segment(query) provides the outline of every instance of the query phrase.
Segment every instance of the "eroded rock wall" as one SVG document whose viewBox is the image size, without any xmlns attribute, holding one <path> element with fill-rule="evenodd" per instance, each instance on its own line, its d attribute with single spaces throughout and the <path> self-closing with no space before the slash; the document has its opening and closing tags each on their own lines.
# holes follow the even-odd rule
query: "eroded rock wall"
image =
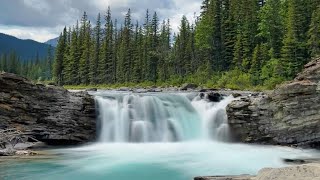
<svg viewBox="0 0 320 180">
<path fill-rule="evenodd" d="M 271 144 L 291 145 L 307 147 L 320 148 L 320 59 L 315 59 L 315 60 L 306 65 L 304 70 L 294 81 L 281 85 L 273 91 L 253 96 L 246 96 L 231 103 L 227 109 L 230 125 L 235 137 L 242 142 Z"/>
<path fill-rule="evenodd" d="M 28 133 L 37 139 L 50 145 L 70 145 L 86 143 L 95 139 L 96 133 L 95 110 L 94 99 L 85 92 L 76 93 L 72 93 L 62 88 L 53 86 L 46 86 L 39 84 L 34 84 L 26 79 L 10 73 L 0 73 L 0 129 L 6 129 L 15 128 Z"/>
</svg>

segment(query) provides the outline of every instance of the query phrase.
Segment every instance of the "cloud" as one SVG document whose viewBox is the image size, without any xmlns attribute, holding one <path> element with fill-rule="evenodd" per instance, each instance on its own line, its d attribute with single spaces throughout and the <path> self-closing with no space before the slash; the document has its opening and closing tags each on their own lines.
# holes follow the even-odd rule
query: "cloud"
<svg viewBox="0 0 320 180">
<path fill-rule="evenodd" d="M 64 26 L 70 26 L 74 25 L 77 19 L 80 19 L 84 11 L 86 11 L 90 20 L 95 23 L 96 16 L 99 12 L 104 15 L 109 5 L 112 10 L 112 16 L 120 22 L 122 22 L 124 14 L 127 12 L 128 8 L 131 8 L 133 19 L 142 22 L 145 16 L 146 9 L 150 9 L 150 12 L 157 11 L 160 19 L 170 18 L 173 30 L 177 31 L 182 15 L 186 15 L 191 20 L 195 12 L 199 13 L 201 0 L 129 0 L 1 0 L 0 5 L 0 32 L 10 34 L 25 39 L 33 39 L 42 42 L 54 37 L 58 36 Z"/>
</svg>

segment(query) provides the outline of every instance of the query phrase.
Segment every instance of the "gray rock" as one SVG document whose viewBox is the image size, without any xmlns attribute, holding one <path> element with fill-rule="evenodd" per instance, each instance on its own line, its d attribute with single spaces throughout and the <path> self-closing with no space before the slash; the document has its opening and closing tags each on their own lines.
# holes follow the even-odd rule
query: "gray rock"
<svg viewBox="0 0 320 180">
<path fill-rule="evenodd" d="M 61 87 L 51 86 L 38 86 L 34 84 L 26 79 L 10 73 L 0 73 L 0 127 L 3 129 L 9 129 L 14 128 L 26 133 L 40 141 L 44 142 L 50 145 L 70 145 L 86 143 L 95 139 L 96 126 L 95 117 L 95 104 L 94 100 L 87 92 L 71 93 Z"/>
<path fill-rule="evenodd" d="M 197 177 L 193 179 L 196 180 L 272 180 L 320 180 L 320 165 L 318 164 L 304 164 L 306 165 L 292 166 L 281 168 L 265 168 L 259 171 L 257 176 L 244 175 L 236 176 L 224 176 L 202 177 Z"/>
<path fill-rule="evenodd" d="M 180 89 L 183 91 L 189 90 L 189 89 L 193 90 L 197 88 L 198 86 L 199 85 L 188 83 L 184 84 L 183 84 Z"/>
<path fill-rule="evenodd" d="M 95 88 L 88 88 L 90 89 L 86 89 L 85 91 L 90 92 L 95 92 L 99 89 Z"/>
<path fill-rule="evenodd" d="M 227 112 L 230 126 L 234 136 L 240 141 L 250 143 L 270 144 L 296 146 L 305 147 L 320 148 L 320 93 L 317 89 L 317 84 L 320 80 L 320 59 L 317 59 L 306 65 L 306 69 L 293 81 L 282 85 L 273 91 L 266 94 L 258 94 L 241 97 L 240 99 L 232 102 L 227 108 Z"/>
<path fill-rule="evenodd" d="M 208 93 L 207 95 L 207 99 L 212 102 L 221 102 L 219 101 L 223 100 L 223 95 L 222 95 L 219 93 Z"/>
</svg>

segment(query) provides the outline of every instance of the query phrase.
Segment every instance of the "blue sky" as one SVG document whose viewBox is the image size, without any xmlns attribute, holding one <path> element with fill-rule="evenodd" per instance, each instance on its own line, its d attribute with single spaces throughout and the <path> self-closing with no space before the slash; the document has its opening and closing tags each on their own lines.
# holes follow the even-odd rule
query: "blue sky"
<svg viewBox="0 0 320 180">
<path fill-rule="evenodd" d="M 144 19 L 146 9 L 153 11 L 157 11 L 161 19 L 170 18 L 173 31 L 178 31 L 179 24 L 182 15 L 186 15 L 189 20 L 193 20 L 194 13 L 199 13 L 202 0 L 0 0 L 0 32 L 12 35 L 22 39 L 32 39 L 40 42 L 44 42 L 50 39 L 57 37 L 65 26 L 70 26 L 75 24 L 76 20 L 80 18 L 85 10 L 88 14 L 90 19 L 94 22 L 98 12 L 104 14 L 109 6 L 111 7 L 113 17 L 122 20 L 124 15 L 129 7 L 131 8 L 133 14 L 133 19 L 141 21 Z"/>
</svg>

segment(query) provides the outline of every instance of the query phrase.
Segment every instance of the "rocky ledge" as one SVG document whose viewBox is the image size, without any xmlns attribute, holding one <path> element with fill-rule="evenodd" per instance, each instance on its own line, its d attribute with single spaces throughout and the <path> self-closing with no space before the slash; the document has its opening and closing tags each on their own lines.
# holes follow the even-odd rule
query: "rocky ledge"
<svg viewBox="0 0 320 180">
<path fill-rule="evenodd" d="M 94 99 L 86 92 L 72 93 L 60 87 L 52 86 L 47 86 L 40 84 L 34 84 L 26 79 L 10 73 L 0 73 L 0 130 L 11 129 L 15 129 L 36 139 L 49 145 L 59 146 L 62 145 L 73 145 L 85 143 L 94 140 L 96 135 L 95 108 Z"/>
<path fill-rule="evenodd" d="M 257 176 L 242 175 L 238 176 L 227 176 L 205 177 L 197 177 L 193 179 L 196 180 L 272 180 L 320 180 L 320 164 L 306 164 L 304 165 L 294 166 L 290 167 L 278 168 L 267 168 L 260 170 Z"/>
<path fill-rule="evenodd" d="M 289 145 L 304 147 L 320 148 L 320 58 L 318 58 L 306 65 L 304 71 L 298 75 L 294 81 L 281 85 L 273 91 L 256 95 L 244 96 L 230 104 L 227 109 L 227 113 L 229 118 L 229 123 L 235 138 L 243 142 L 249 143 Z"/>
</svg>

